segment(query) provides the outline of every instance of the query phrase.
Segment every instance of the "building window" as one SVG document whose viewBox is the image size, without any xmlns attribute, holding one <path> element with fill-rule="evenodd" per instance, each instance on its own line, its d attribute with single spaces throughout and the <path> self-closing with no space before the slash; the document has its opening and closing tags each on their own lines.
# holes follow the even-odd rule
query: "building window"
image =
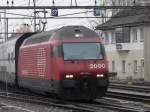
<svg viewBox="0 0 150 112">
<path fill-rule="evenodd" d="M 115 32 L 116 42 L 117 43 L 129 43 L 130 41 L 130 28 L 128 27 L 124 27 L 122 28 L 116 28 Z"/>
<path fill-rule="evenodd" d="M 116 71 L 115 70 L 115 61 L 112 61 L 112 72 Z"/>
<path fill-rule="evenodd" d="M 143 42 L 144 40 L 144 32 L 142 27 L 140 30 L 140 41 Z"/>
<path fill-rule="evenodd" d="M 137 42 L 137 32 L 138 34 L 137 30 L 138 29 L 133 29 L 133 42 Z"/>
<path fill-rule="evenodd" d="M 109 36 L 108 32 L 105 32 L 105 44 L 109 44 Z"/>
<path fill-rule="evenodd" d="M 122 28 L 117 28 L 115 32 L 116 38 L 116 43 L 123 43 L 122 32 Z"/>
<path fill-rule="evenodd" d="M 134 72 L 135 72 L 139 71 L 137 69 L 137 60 L 134 60 Z"/>
<path fill-rule="evenodd" d="M 122 62 L 122 72 L 125 73 L 126 71 L 126 67 L 125 64 L 126 66 L 126 61 L 124 59 Z"/>
<path fill-rule="evenodd" d="M 111 43 L 114 44 L 116 43 L 115 34 L 115 32 L 111 32 Z"/>
<path fill-rule="evenodd" d="M 141 66 L 144 67 L 144 59 L 141 59 Z"/>
</svg>

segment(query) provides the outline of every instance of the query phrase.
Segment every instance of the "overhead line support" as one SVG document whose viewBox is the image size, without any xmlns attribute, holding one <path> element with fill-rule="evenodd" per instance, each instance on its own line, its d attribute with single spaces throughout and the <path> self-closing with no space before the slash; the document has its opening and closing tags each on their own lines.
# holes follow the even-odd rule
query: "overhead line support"
<svg viewBox="0 0 150 112">
<path fill-rule="evenodd" d="M 51 9 L 55 8 L 60 9 L 91 9 L 95 8 L 104 9 L 141 9 L 150 8 L 150 6 L 0 6 L 0 9 Z"/>
</svg>

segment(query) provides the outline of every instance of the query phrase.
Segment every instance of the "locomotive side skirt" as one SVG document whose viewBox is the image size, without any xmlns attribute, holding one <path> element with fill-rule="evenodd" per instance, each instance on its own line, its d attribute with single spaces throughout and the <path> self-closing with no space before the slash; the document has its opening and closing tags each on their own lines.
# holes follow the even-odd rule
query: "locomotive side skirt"
<svg viewBox="0 0 150 112">
<path fill-rule="evenodd" d="M 59 81 L 46 80 L 38 79 L 24 78 L 26 77 L 22 78 L 24 77 L 18 77 L 18 81 L 19 85 L 25 88 L 28 88 L 32 90 L 39 90 L 45 92 L 50 93 L 54 92 L 52 93 L 58 93 L 60 83 L 59 85 Z"/>
</svg>

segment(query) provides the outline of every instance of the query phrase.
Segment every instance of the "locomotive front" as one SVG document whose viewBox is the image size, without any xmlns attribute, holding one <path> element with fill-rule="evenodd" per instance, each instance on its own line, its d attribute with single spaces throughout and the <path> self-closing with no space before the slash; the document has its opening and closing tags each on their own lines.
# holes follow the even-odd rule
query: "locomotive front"
<svg viewBox="0 0 150 112">
<path fill-rule="evenodd" d="M 26 88 L 39 90 L 48 93 L 53 93 L 58 95 L 63 98 L 68 99 L 94 99 L 105 95 L 108 87 L 108 67 L 104 47 L 101 42 L 97 34 L 93 31 L 85 27 L 81 26 L 67 26 L 59 29 L 46 32 L 39 33 L 32 36 L 24 41 L 24 42 L 20 48 L 19 52 L 18 67 L 18 72 L 17 70 L 18 75 L 17 80 L 18 78 L 18 85 Z"/>
<path fill-rule="evenodd" d="M 57 68 L 57 72 L 60 76 L 60 89 L 59 93 L 62 98 L 69 99 L 93 99 L 104 96 L 107 90 L 108 86 L 108 67 L 104 48 L 98 36 L 93 31 L 89 30 L 88 29 L 88 33 L 84 34 L 85 32 L 81 29 L 82 32 L 78 32 L 73 35 L 77 35 L 79 36 L 74 38 L 73 37 L 61 39 L 61 44 L 57 46 L 57 54 L 59 54 L 59 58 L 55 60 L 55 68 Z M 83 35 L 87 35 L 88 36 L 83 36 Z M 81 37 L 79 37 L 80 34 Z"/>
</svg>

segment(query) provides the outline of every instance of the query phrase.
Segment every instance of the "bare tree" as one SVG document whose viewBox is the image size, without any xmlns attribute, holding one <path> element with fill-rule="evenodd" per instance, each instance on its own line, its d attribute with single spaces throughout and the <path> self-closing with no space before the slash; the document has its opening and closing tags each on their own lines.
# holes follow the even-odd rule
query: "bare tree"
<svg viewBox="0 0 150 112">
<path fill-rule="evenodd" d="M 17 32 L 12 34 L 11 34 L 9 38 L 10 38 L 22 35 L 23 33 L 32 32 L 33 32 L 30 25 L 25 23 L 24 23 L 20 25 L 16 28 L 15 32 Z"/>
</svg>

